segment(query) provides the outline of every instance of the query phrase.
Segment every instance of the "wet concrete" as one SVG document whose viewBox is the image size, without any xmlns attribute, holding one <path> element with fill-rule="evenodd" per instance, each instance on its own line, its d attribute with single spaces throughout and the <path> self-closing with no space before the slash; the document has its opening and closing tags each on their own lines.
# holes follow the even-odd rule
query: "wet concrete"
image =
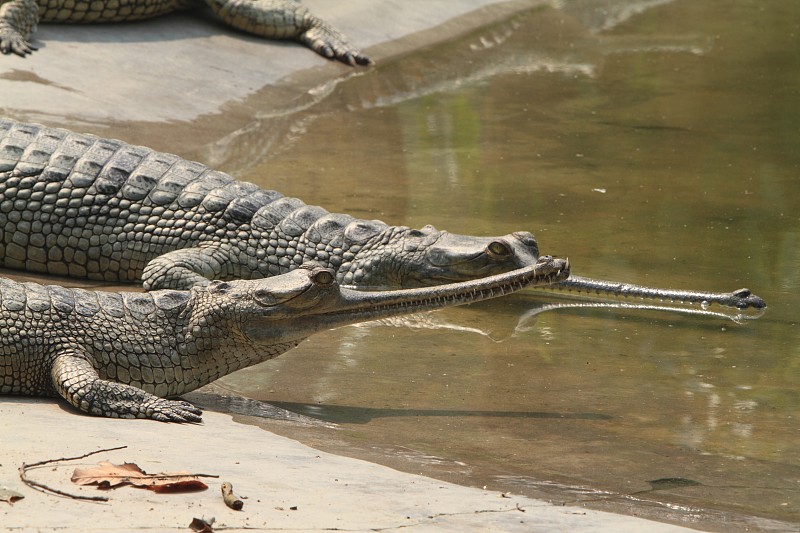
<svg viewBox="0 0 800 533">
<path fill-rule="evenodd" d="M 208 412 L 202 425 L 163 424 L 151 421 L 106 419 L 79 415 L 50 400 L 6 399 L 0 403 L 0 445 L 3 451 L 0 466 L 0 495 L 5 487 L 25 496 L 12 505 L 0 501 L 0 526 L 5 531 L 79 531 L 83 532 L 142 531 L 188 531 L 193 518 L 214 519 L 214 530 L 236 531 L 311 531 L 334 530 L 359 531 L 466 531 L 549 532 L 557 531 L 677 533 L 692 531 L 685 528 L 608 513 L 552 505 L 532 499 L 465 487 L 404 473 L 370 463 L 325 453 L 268 432 L 232 422 L 228 416 Z M 148 474 L 184 471 L 215 476 L 201 478 L 210 488 L 199 492 L 164 494 L 128 487 L 102 491 L 95 486 L 77 486 L 69 481 L 74 469 L 92 467 L 101 461 L 135 463 Z M 122 446 L 126 448 L 74 461 L 60 461 L 27 471 L 27 478 L 48 487 L 80 498 L 106 496 L 109 502 L 92 502 L 33 490 L 22 483 L 16 471 L 24 464 L 80 456 L 90 452 Z M 236 494 L 244 500 L 241 512 L 224 506 L 219 487 L 224 482 L 232 483 Z"/>
</svg>

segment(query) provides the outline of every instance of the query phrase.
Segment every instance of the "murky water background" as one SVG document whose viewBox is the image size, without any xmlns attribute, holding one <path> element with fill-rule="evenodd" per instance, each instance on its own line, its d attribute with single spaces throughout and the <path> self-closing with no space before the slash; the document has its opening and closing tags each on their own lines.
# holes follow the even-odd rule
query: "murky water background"
<svg viewBox="0 0 800 533">
<path fill-rule="evenodd" d="M 537 234 L 542 252 L 570 257 L 575 274 L 658 286 L 726 291 L 748 286 L 770 303 L 765 317 L 739 325 L 727 319 L 689 317 L 671 313 L 599 309 L 559 309 L 521 320 L 528 311 L 562 299 L 533 291 L 471 307 L 426 315 L 407 325 L 363 325 L 318 335 L 283 357 L 224 379 L 223 387 L 337 424 L 338 430 L 259 421 L 265 427 L 324 448 L 463 483 L 696 525 L 710 530 L 792 530 L 800 520 L 800 358 L 797 317 L 800 258 L 800 3 L 773 1 L 688 1 L 570 2 L 562 9 L 538 8 L 440 46 L 390 61 L 320 91 L 317 103 L 280 116 L 265 114 L 251 132 L 236 139 L 233 159 L 223 145 L 216 165 L 247 179 L 339 212 L 413 226 L 428 224 L 463 234 L 500 235 L 523 228 Z"/>
</svg>

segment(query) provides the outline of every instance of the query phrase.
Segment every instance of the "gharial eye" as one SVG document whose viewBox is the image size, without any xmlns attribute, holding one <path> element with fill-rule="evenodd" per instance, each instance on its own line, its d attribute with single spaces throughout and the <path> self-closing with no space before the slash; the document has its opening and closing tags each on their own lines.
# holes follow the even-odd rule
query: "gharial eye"
<svg viewBox="0 0 800 533">
<path fill-rule="evenodd" d="M 487 247 L 486 249 L 488 253 L 492 258 L 499 259 L 503 259 L 508 257 L 512 254 L 510 247 L 505 243 L 501 241 L 492 241 Z"/>
<path fill-rule="evenodd" d="M 329 270 L 319 270 L 312 275 L 312 280 L 315 285 L 322 287 L 329 287 L 335 283 L 335 277 L 333 273 Z"/>
</svg>

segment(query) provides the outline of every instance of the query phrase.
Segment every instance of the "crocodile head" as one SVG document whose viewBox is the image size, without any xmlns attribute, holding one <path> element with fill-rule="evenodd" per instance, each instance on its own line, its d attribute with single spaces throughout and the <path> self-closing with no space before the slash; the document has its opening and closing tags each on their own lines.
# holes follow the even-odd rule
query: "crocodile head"
<svg viewBox="0 0 800 533">
<path fill-rule="evenodd" d="M 333 271 L 316 265 L 306 265 L 284 275 L 258 280 L 243 280 L 231 282 L 214 282 L 206 289 L 211 292 L 224 292 L 234 302 L 241 332 L 255 346 L 293 345 L 315 332 L 354 323 L 469 303 L 510 293 L 532 285 L 541 285 L 560 282 L 569 276 L 569 264 L 567 260 L 543 256 L 532 264 L 520 269 L 476 280 L 429 287 L 383 291 L 362 291 L 339 286 Z"/>
<path fill-rule="evenodd" d="M 539 256 L 538 246 L 533 234 L 526 232 L 517 232 L 500 237 L 481 237 L 460 235 L 438 230 L 431 225 L 420 229 L 394 227 L 389 229 L 390 233 L 372 241 L 381 244 L 373 248 L 368 240 L 355 255 L 353 260 L 339 268 L 339 278 L 343 285 L 356 284 L 360 287 L 376 287 L 397 286 L 407 288 L 433 286 L 448 283 L 460 282 L 499 274 L 535 264 Z"/>
</svg>

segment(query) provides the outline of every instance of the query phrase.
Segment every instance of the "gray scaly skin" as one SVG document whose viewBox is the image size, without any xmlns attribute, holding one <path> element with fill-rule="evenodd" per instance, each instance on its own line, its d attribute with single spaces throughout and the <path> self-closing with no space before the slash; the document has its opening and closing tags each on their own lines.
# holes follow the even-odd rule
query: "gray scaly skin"
<svg viewBox="0 0 800 533">
<path fill-rule="evenodd" d="M 494 238 L 455 235 L 427 226 L 418 230 L 332 213 L 234 179 L 228 175 L 172 155 L 117 141 L 0 118 L 0 266 L 42 273 L 110 281 L 142 281 L 145 289 L 186 288 L 215 279 L 251 279 L 285 273 L 311 260 L 334 269 L 340 284 L 390 288 L 424 286 L 477 278 L 534 264 L 539 253 L 535 238 L 527 231 Z M 716 303 L 737 308 L 765 307 L 763 300 L 744 289 L 730 293 L 710 293 L 652 288 L 573 277 L 560 286 L 566 289 L 661 300 Z"/>
<path fill-rule="evenodd" d="M 547 284 L 567 278 L 570 266 L 566 260 L 542 257 L 535 264 L 515 271 L 478 280 L 426 288 L 370 292 L 339 288 L 332 270 L 308 264 L 287 274 L 260 280 L 219 281 L 187 291 L 164 290 L 147 293 L 120 293 L 98 292 L 0 280 L 0 394 L 61 396 L 83 412 L 107 417 L 142 418 L 178 422 L 200 422 L 201 411 L 189 403 L 167 399 L 198 388 L 232 372 L 278 356 L 316 332 L 348 324 L 468 303 L 514 292 L 532 284 Z"/>
<path fill-rule="evenodd" d="M 419 230 L 335 214 L 249 183 L 239 182 L 225 174 L 175 156 L 116 141 L 0 119 L 0 266 L 50 274 L 110 281 L 142 281 L 147 290 L 166 288 L 184 289 L 216 279 L 252 279 L 285 273 L 310 261 L 334 269 L 341 284 L 393 288 L 438 284 L 475 278 L 508 271 L 534 263 L 539 252 L 532 234 L 522 232 L 492 239 L 454 235 L 428 226 Z"/>
<path fill-rule="evenodd" d="M 311 13 L 304 7 L 294 0 L 0 0 L 0 53 L 13 53 L 23 57 L 37 49 L 27 41 L 39 22 L 78 23 L 90 23 L 132 21 L 144 19 L 179 10 L 208 5 L 222 21 L 242 31 L 272 39 L 292 39 L 300 41 L 324 57 L 337 60 L 352 65 L 370 65 L 372 61 L 351 45 L 343 34 Z"/>
</svg>

